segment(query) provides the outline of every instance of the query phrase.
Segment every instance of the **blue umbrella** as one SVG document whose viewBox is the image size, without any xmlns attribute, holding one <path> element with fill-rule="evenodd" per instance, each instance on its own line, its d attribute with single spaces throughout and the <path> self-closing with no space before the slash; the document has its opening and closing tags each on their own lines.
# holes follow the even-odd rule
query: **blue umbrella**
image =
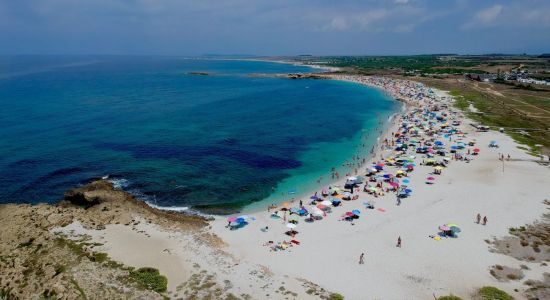
<svg viewBox="0 0 550 300">
<path fill-rule="evenodd" d="M 412 189 L 405 189 L 405 192 L 408 193 L 412 193 Z"/>
<path fill-rule="evenodd" d="M 356 215 L 360 215 L 360 211 L 358 210 L 352 210 L 352 213 Z"/>
<path fill-rule="evenodd" d="M 402 182 L 406 184 L 410 183 L 410 180 L 408 179 L 403 179 Z"/>
</svg>

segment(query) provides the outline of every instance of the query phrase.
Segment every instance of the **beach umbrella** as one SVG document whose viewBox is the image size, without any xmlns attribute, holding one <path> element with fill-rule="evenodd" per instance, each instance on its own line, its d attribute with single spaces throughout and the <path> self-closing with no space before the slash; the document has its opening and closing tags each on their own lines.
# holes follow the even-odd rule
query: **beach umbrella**
<svg viewBox="0 0 550 300">
<path fill-rule="evenodd" d="M 473 152 L 478 153 L 480 152 L 480 149 L 479 148 L 475 148 L 474 150 L 473 148 Z"/>
<path fill-rule="evenodd" d="M 324 208 L 328 207 L 322 204 L 318 204 L 316 207 L 322 210 L 322 209 L 326 209 Z"/>
<path fill-rule="evenodd" d="M 462 230 L 458 227 L 454 226 L 449 228 L 451 229 L 450 230 L 454 233 L 460 233 L 461 231 Z"/>
<path fill-rule="evenodd" d="M 290 212 L 294 213 L 298 213 L 299 209 L 297 208 L 290 208 Z"/>
<path fill-rule="evenodd" d="M 292 223 L 287 223 L 286 226 L 287 228 L 292 229 L 296 228 L 297 225 Z"/>
<path fill-rule="evenodd" d="M 321 210 L 317 209 L 316 209 L 312 211 L 312 214 L 318 216 L 322 216 L 324 214 Z"/>
<path fill-rule="evenodd" d="M 437 170 L 441 170 L 444 168 L 440 166 L 437 166 L 433 169 Z"/>
<path fill-rule="evenodd" d="M 427 178 L 428 181 L 432 181 L 436 179 L 435 178 L 431 176 Z"/>
<path fill-rule="evenodd" d="M 404 191 L 407 193 L 412 193 L 412 189 L 405 189 Z"/>
<path fill-rule="evenodd" d="M 390 184 L 389 182 L 390 186 L 395 187 L 399 187 L 399 184 L 395 182 L 390 182 Z"/>
<path fill-rule="evenodd" d="M 356 215 L 360 215 L 360 211 L 356 209 L 351 211 L 353 212 L 352 213 Z"/>
<path fill-rule="evenodd" d="M 441 225 L 440 227 L 439 225 L 439 229 L 443 231 L 449 231 L 450 229 L 449 227 L 445 225 Z"/>
<path fill-rule="evenodd" d="M 299 220 L 299 216 L 297 214 L 293 214 L 289 216 L 288 219 L 290 221 L 297 221 Z"/>
<path fill-rule="evenodd" d="M 332 205 L 332 202 L 327 200 L 325 200 L 321 202 L 321 205 L 328 206 Z"/>
<path fill-rule="evenodd" d="M 316 195 L 312 195 L 311 197 L 310 195 L 310 199 L 315 200 L 318 198 Z"/>
<path fill-rule="evenodd" d="M 407 184 L 411 183 L 410 182 L 410 180 L 408 179 L 404 179 L 403 178 L 402 183 Z"/>
</svg>

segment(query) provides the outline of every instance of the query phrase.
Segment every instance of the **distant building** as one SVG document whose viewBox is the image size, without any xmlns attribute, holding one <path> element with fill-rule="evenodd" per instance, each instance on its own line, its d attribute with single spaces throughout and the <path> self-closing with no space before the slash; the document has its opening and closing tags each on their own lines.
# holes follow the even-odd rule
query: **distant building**
<svg viewBox="0 0 550 300">
<path fill-rule="evenodd" d="M 517 78 L 517 81 L 521 83 L 532 84 L 542 85 L 546 85 L 550 86 L 550 81 L 539 80 L 531 78 Z"/>
</svg>

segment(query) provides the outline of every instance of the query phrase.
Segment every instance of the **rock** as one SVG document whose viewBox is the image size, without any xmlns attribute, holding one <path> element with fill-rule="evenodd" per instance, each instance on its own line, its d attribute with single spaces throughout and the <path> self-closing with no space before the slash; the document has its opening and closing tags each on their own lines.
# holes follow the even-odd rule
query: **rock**
<svg viewBox="0 0 550 300">
<path fill-rule="evenodd" d="M 80 206 L 89 207 L 102 203 L 107 202 L 112 202 L 124 199 L 126 195 L 124 192 L 120 191 L 114 189 L 113 184 L 105 180 L 98 180 L 90 183 L 81 187 L 72 189 L 64 193 L 64 200 L 69 202 L 72 204 Z"/>
</svg>

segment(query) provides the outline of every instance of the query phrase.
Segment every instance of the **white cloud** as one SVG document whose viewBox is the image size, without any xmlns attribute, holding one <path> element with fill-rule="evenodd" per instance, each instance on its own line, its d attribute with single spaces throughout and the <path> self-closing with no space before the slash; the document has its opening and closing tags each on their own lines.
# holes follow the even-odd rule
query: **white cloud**
<svg viewBox="0 0 550 300">
<path fill-rule="evenodd" d="M 367 31 L 373 31 L 374 29 L 379 27 L 377 23 L 389 17 L 390 13 L 385 9 L 376 9 L 378 10 L 373 10 L 356 16 L 355 18 L 361 29 Z"/>
<path fill-rule="evenodd" d="M 341 30 L 345 30 L 349 28 L 348 22 L 344 18 L 340 17 L 336 17 L 332 19 L 332 20 L 329 24 L 326 29 L 329 30 L 334 30 L 338 31 Z"/>
<path fill-rule="evenodd" d="M 479 26 L 488 26 L 494 24 L 497 20 L 502 14 L 503 10 L 503 5 L 497 4 L 477 12 L 467 23 L 463 24 L 462 29 L 470 29 Z"/>
</svg>

